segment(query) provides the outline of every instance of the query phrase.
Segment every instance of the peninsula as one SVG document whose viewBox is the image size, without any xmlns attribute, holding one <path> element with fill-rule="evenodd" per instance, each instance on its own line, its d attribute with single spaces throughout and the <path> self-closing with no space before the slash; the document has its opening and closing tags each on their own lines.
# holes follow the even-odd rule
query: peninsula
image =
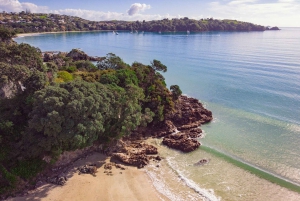
<svg viewBox="0 0 300 201">
<path fill-rule="evenodd" d="M 117 20 L 107 21 L 90 21 L 75 16 L 61 15 L 55 14 L 35 13 L 25 12 L 23 11 L 19 13 L 5 13 L 7 12 L 0 13 L 0 24 L 5 27 L 13 29 L 17 33 L 27 33 L 48 32 L 71 31 L 83 31 L 106 30 L 115 30 L 137 32 L 141 31 L 150 32 L 188 32 L 215 31 L 254 31 L 277 30 L 279 29 L 276 27 L 271 28 L 251 23 L 228 19 L 220 20 L 211 18 L 199 19 L 201 20 L 190 19 L 186 17 L 178 19 L 176 18 L 172 19 L 168 19 L 147 21 L 143 20 L 139 21 L 121 21 Z"/>
<path fill-rule="evenodd" d="M 91 57 L 79 49 L 74 49 L 69 52 L 42 52 L 38 49 L 27 44 L 17 44 L 12 39 L 16 32 L 0 27 L 0 152 L 0 193 L 3 199 L 11 195 L 26 195 L 28 190 L 36 188 L 46 183 L 51 183 L 57 185 L 63 185 L 68 182 L 68 176 L 71 170 L 70 166 L 81 157 L 86 157 L 92 153 L 104 154 L 110 157 L 111 161 L 89 162 L 75 168 L 78 173 L 97 175 L 98 169 L 103 169 L 109 176 L 114 168 L 125 170 L 127 165 L 142 168 L 153 161 L 159 163 L 162 159 L 158 154 L 157 148 L 152 145 L 147 144 L 144 140 L 150 137 L 163 138 L 162 144 L 187 153 L 196 149 L 201 145 L 197 139 L 201 136 L 202 131 L 199 126 L 212 120 L 212 113 L 208 110 L 196 99 L 183 96 L 179 86 L 172 84 L 168 90 L 162 73 L 167 72 L 167 66 L 155 59 L 148 65 L 136 62 L 131 65 L 124 63 L 122 59 L 113 53 L 109 53 L 102 57 Z M 93 64 L 90 60 L 97 60 L 97 65 Z"/>
</svg>

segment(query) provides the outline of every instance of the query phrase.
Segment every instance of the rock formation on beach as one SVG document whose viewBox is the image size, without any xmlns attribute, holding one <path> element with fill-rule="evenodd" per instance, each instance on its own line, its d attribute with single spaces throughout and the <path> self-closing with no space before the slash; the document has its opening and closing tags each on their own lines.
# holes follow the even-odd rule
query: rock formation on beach
<svg viewBox="0 0 300 201">
<path fill-rule="evenodd" d="M 213 118 L 212 116 L 212 112 L 204 108 L 202 104 L 197 99 L 184 96 L 180 96 L 178 100 L 175 105 L 175 112 L 166 117 L 165 121 L 161 122 L 159 125 L 151 126 L 146 128 L 140 128 L 133 132 L 131 136 L 129 136 L 130 139 L 141 139 L 144 137 L 150 137 L 148 136 L 159 138 L 163 137 L 163 144 L 173 148 L 179 149 L 183 151 L 192 151 L 199 147 L 200 143 L 195 139 L 201 137 L 202 130 L 199 128 L 202 124 L 210 122 Z M 126 139 L 129 137 L 124 138 Z"/>
</svg>

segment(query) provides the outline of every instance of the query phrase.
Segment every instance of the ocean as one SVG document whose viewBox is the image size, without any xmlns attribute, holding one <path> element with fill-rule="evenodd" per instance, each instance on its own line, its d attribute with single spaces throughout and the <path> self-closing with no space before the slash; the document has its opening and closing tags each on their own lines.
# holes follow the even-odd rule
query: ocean
<svg viewBox="0 0 300 201">
<path fill-rule="evenodd" d="M 164 75 L 168 86 L 178 84 L 186 95 L 199 99 L 207 108 L 213 112 L 214 121 L 201 127 L 205 134 L 203 139 L 199 139 L 202 145 L 197 151 L 186 154 L 166 148 L 156 138 L 148 141 L 159 147 L 161 153 L 165 159 L 159 168 L 155 165 L 147 167 L 146 170 L 157 190 L 172 200 L 300 200 L 300 45 L 300 28 L 281 28 L 281 31 L 249 32 L 205 32 L 188 34 L 183 32 L 171 33 L 139 33 L 119 32 L 118 36 L 110 32 L 77 32 L 44 34 L 15 38 L 18 43 L 28 43 L 39 48 L 43 51 L 69 51 L 74 48 L 79 48 L 91 56 L 103 56 L 111 52 L 119 56 L 126 62 L 130 64 L 135 61 L 148 64 L 154 59 L 158 59 L 169 68 Z M 209 163 L 202 166 L 193 165 L 203 158 L 208 159 Z"/>
</svg>

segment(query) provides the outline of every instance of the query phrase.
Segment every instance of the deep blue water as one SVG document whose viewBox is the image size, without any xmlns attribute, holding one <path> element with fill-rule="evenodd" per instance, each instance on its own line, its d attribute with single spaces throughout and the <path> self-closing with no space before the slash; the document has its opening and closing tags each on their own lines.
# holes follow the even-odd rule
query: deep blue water
<svg viewBox="0 0 300 201">
<path fill-rule="evenodd" d="M 207 137 L 203 140 L 203 144 L 291 181 L 300 184 L 300 116 L 300 28 L 283 28 L 279 31 L 251 32 L 214 32 L 192 33 L 188 35 L 184 33 L 166 33 L 160 34 L 156 33 L 132 34 L 128 32 L 119 32 L 118 36 L 110 32 L 93 32 L 44 34 L 35 36 L 15 38 L 18 43 L 24 42 L 40 48 L 43 51 L 69 51 L 73 48 L 80 48 L 91 56 L 103 56 L 111 51 L 121 57 L 125 62 L 130 63 L 137 61 L 147 64 L 154 59 L 158 59 L 168 67 L 168 72 L 164 74 L 168 85 L 177 84 L 181 87 L 183 93 L 197 98 L 204 102 L 213 113 L 215 119 L 213 123 L 203 126 Z"/>
</svg>

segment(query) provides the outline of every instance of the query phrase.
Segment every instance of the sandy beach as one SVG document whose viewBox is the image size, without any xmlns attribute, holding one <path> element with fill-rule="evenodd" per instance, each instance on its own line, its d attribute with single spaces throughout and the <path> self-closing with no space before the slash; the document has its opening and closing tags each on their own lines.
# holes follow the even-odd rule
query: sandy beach
<svg viewBox="0 0 300 201">
<path fill-rule="evenodd" d="M 67 176 L 69 181 L 63 186 L 59 186 L 51 184 L 45 184 L 34 190 L 24 197 L 18 197 L 7 199 L 10 201 L 41 201 L 70 201 L 68 200 L 77 201 L 87 200 L 92 201 L 108 201 L 112 200 L 117 201 L 124 201 L 128 200 L 133 201 L 149 201 L 168 200 L 157 192 L 143 169 L 137 169 L 136 167 L 126 166 L 126 170 L 121 170 L 113 167 L 110 174 L 104 173 L 104 166 L 105 162 L 110 162 L 111 159 L 100 153 L 95 153 L 85 159 L 83 159 L 78 161 L 73 164 L 69 173 Z M 95 176 L 88 174 L 78 174 L 77 167 L 90 163 L 95 163 L 99 165 L 98 171 Z"/>
<path fill-rule="evenodd" d="M 65 31 L 49 32 L 43 32 L 27 33 L 19 33 L 15 36 L 18 37 L 33 36 L 37 35 L 46 34 L 62 33 L 70 33 L 75 32 L 73 33 L 80 32 L 101 32 L 99 31 L 104 32 L 111 32 L 114 30 L 92 30 L 94 31 L 88 30 L 90 31 Z"/>
</svg>

